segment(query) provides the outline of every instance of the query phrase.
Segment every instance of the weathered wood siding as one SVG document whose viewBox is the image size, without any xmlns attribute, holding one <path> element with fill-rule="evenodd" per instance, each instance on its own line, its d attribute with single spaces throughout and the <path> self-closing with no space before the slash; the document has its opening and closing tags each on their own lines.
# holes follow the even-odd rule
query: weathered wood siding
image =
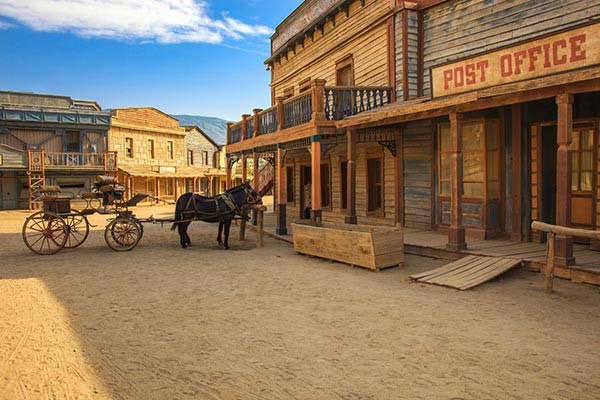
<svg viewBox="0 0 600 400">
<path fill-rule="evenodd" d="M 406 227 L 430 229 L 432 225 L 433 183 L 434 153 L 434 126 L 432 120 L 424 120 L 407 124 L 403 129 L 403 154 L 405 213 L 404 218 Z"/>
<path fill-rule="evenodd" d="M 11 147 L 4 145 L 0 145 L 0 156 L 2 160 L 2 164 L 1 164 L 3 168 L 25 168 L 27 165 L 27 153 L 24 151 L 15 149 Z"/>
<path fill-rule="evenodd" d="M 600 0 L 458 0 L 445 3 L 426 9 L 423 16 L 424 24 L 423 30 L 424 34 L 423 52 L 424 62 L 424 95 L 431 95 L 430 68 L 436 65 L 496 49 L 593 20 L 600 19 Z"/>
<path fill-rule="evenodd" d="M 418 97 L 418 85 L 419 75 L 418 57 L 419 47 L 418 43 L 419 33 L 418 11 L 407 9 L 395 15 L 396 36 L 395 40 L 396 44 L 395 58 L 396 62 L 396 92 L 398 101 Z M 405 75 L 407 78 L 405 84 Z M 407 89 L 405 97 L 405 88 Z M 406 75 L 405 69 L 408 71 Z"/>
<path fill-rule="evenodd" d="M 338 13 L 334 22 L 330 21 L 325 24 L 323 36 L 318 29 L 314 34 L 314 43 L 310 36 L 306 37 L 303 44 L 298 44 L 294 52 L 274 63 L 271 84 L 275 97 L 283 96 L 284 90 L 294 87 L 294 94 L 299 94 L 299 83 L 307 79 L 325 79 L 328 85 L 336 85 L 336 62 L 351 55 L 354 61 L 354 76 L 356 85 L 372 85 L 383 86 L 388 85 L 387 29 L 386 18 L 391 11 L 389 0 L 367 0 L 364 7 L 360 5 L 360 1 L 354 1 L 349 7 L 349 17 L 343 12 Z"/>
</svg>

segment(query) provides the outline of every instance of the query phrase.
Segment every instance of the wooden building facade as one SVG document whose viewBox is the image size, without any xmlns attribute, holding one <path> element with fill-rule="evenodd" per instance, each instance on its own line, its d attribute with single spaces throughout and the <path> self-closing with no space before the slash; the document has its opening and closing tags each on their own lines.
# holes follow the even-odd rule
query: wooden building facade
<svg viewBox="0 0 600 400">
<path fill-rule="evenodd" d="M 120 181 L 125 183 L 131 195 L 135 193 L 146 193 L 156 198 L 170 201 L 175 200 L 181 195 L 187 192 L 200 192 L 208 195 L 211 189 L 208 185 L 203 186 L 203 179 L 225 176 L 224 171 L 214 167 L 218 147 L 199 127 L 181 127 L 178 120 L 154 108 L 149 107 L 113 109 L 109 134 L 109 148 L 119 154 L 118 173 Z"/>
<path fill-rule="evenodd" d="M 110 113 L 102 110 L 98 104 L 91 101 L 75 100 L 65 96 L 45 95 L 14 92 L 0 92 L 0 210 L 31 208 L 37 208 L 41 194 L 38 190 L 44 185 L 59 185 L 63 191 L 75 195 L 83 191 L 89 191 L 97 174 L 111 174 L 116 172 L 117 154 L 107 150 L 107 134 L 110 122 Z"/>
<path fill-rule="evenodd" d="M 450 0 L 393 1 L 387 0 L 306 0 L 277 29 L 272 38 L 272 55 L 266 62 L 272 72 L 272 107 L 249 114 L 228 129 L 228 167 L 249 159 L 266 158 L 275 166 L 279 233 L 285 233 L 289 221 L 305 218 L 371 224 L 384 224 L 447 232 L 449 250 L 465 249 L 467 235 L 484 239 L 508 237 L 515 241 L 544 241 L 544 237 L 529 230 L 531 220 L 594 229 L 598 228 L 600 212 L 599 174 L 600 116 L 600 0 L 512 0 L 508 1 Z M 557 236 L 556 261 L 561 265 L 574 264 L 572 239 Z"/>
</svg>

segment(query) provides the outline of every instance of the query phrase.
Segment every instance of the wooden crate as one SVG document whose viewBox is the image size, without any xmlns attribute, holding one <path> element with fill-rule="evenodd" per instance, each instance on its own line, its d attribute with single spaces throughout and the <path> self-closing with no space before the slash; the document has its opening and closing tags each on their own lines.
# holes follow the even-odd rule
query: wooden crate
<svg viewBox="0 0 600 400">
<path fill-rule="evenodd" d="M 317 227 L 303 223 L 292 224 L 293 232 L 294 249 L 299 253 L 320 257 L 374 270 L 378 270 L 404 264 L 404 255 L 403 232 L 401 228 L 327 223 Z"/>
</svg>

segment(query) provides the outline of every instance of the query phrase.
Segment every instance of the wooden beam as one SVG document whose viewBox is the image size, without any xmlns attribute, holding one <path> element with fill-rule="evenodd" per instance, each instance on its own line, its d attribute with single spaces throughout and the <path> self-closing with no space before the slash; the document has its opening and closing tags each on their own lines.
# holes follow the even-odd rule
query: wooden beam
<svg viewBox="0 0 600 400">
<path fill-rule="evenodd" d="M 347 179 L 347 191 L 346 198 L 347 204 L 345 222 L 348 224 L 357 224 L 356 207 L 356 161 L 357 131 L 349 129 L 346 131 L 347 139 L 347 175 L 343 178 Z"/>
<path fill-rule="evenodd" d="M 557 141 L 558 147 L 556 157 L 556 224 L 562 226 L 566 227 L 570 224 L 571 216 L 571 174 L 572 168 L 569 155 L 569 146 L 572 141 L 573 119 L 573 95 L 569 94 L 562 94 L 556 97 L 557 111 Z M 557 265 L 562 266 L 575 265 L 575 260 L 573 254 L 573 238 L 561 235 L 555 236 L 555 261 Z M 543 149 L 548 152 L 551 149 Z"/>
<path fill-rule="evenodd" d="M 311 219 L 312 223 L 318 226 L 322 223 L 322 204 L 321 181 L 321 146 L 320 137 L 314 135 L 311 139 Z"/>
<path fill-rule="evenodd" d="M 512 208 L 511 224 L 512 226 L 511 239 L 515 241 L 522 241 L 524 237 L 522 227 L 522 190 L 523 174 L 525 170 L 523 160 L 523 150 L 522 145 L 523 141 L 522 122 L 522 104 L 515 104 L 511 106 L 511 129 L 512 133 L 511 138 L 512 168 L 511 172 Z"/>
<path fill-rule="evenodd" d="M 451 158 L 451 223 L 448 232 L 448 242 L 447 246 L 449 250 L 458 252 L 466 249 L 465 230 L 462 221 L 463 165 L 462 142 L 462 115 L 455 112 L 449 114 L 450 124 L 451 146 L 452 157 Z"/>
</svg>

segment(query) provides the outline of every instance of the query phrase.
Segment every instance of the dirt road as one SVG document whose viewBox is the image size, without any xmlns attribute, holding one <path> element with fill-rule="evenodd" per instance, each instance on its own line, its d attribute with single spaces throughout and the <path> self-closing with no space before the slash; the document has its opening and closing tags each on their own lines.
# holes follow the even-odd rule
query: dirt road
<svg viewBox="0 0 600 400">
<path fill-rule="evenodd" d="M 103 218 L 95 217 L 93 222 L 100 225 L 83 248 L 49 257 L 33 256 L 22 243 L 19 230 L 26 213 L 4 211 L 0 216 L 0 399 L 483 399 L 600 399 L 600 289 L 558 280 L 555 295 L 545 296 L 540 275 L 517 270 L 496 281 L 467 292 L 409 283 L 407 275 L 442 264 L 428 258 L 407 257 L 407 266 L 376 273 L 296 255 L 290 245 L 267 238 L 265 249 L 256 250 L 251 241 L 239 243 L 235 229 L 231 252 L 216 247 L 214 226 L 197 224 L 191 229 L 192 246 L 189 250 L 178 249 L 176 235 L 166 227 L 148 226 L 141 246 L 125 255 L 108 250 L 101 237 Z M 143 208 L 142 214 L 156 211 Z"/>
</svg>

